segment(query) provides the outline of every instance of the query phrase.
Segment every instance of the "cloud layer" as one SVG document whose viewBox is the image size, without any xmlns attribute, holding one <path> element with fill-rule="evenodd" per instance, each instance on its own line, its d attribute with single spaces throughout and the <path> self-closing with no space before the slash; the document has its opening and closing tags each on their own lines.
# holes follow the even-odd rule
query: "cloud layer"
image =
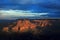
<svg viewBox="0 0 60 40">
<path fill-rule="evenodd" d="M 39 16 L 37 17 L 41 16 L 49 14 L 47 13 L 37 13 L 39 14 L 35 13 L 32 13 L 32 11 L 28 11 L 18 10 L 0 10 L 0 19 L 15 19 L 21 17 L 26 17 L 26 18 L 30 17 L 34 17 Z"/>
<path fill-rule="evenodd" d="M 35 0 L 0 0 L 0 9 L 10 9 L 23 10 L 32 10 L 32 9 L 38 12 L 59 12 L 60 14 L 60 0 L 37 0 L 39 1 Z M 34 4 L 34 5 L 33 6 L 33 4 Z M 44 9 L 45 9 L 45 10 L 44 11 Z"/>
<path fill-rule="evenodd" d="M 24 4 L 32 4 L 43 3 L 48 4 L 46 3 L 51 4 L 59 4 L 60 2 L 60 0 L 37 0 L 39 1 L 35 0 L 0 0 L 0 3 L 13 3 Z"/>
<path fill-rule="evenodd" d="M 28 16 L 29 15 L 30 16 L 35 16 L 39 14 L 40 15 L 44 14 L 45 16 L 45 13 L 48 13 L 48 17 L 60 17 L 60 0 L 37 0 L 39 1 L 35 0 L 0 0 L 0 12 L 1 16 L 0 14 L 0 19 L 5 18 L 8 16 L 8 18 L 18 18 L 18 17 L 23 15 L 24 16 Z M 17 12 L 17 10 L 18 10 L 18 11 Z M 27 12 L 27 10 L 28 10 L 28 11 Z M 5 13 L 5 14 L 4 15 L 4 13 Z M 12 15 L 12 13 L 13 13 L 13 14 Z M 21 14 L 21 15 L 20 16 L 20 14 Z M 32 15 L 32 14 L 33 14 L 34 15 Z M 6 17 L 6 15 L 7 15 L 7 16 Z M 17 17 L 17 15 L 18 15 L 18 16 Z"/>
</svg>

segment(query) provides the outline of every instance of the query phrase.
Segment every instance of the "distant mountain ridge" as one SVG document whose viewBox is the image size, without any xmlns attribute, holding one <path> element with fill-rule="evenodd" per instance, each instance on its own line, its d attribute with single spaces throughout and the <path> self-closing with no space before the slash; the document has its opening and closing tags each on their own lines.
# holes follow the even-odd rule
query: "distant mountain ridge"
<svg viewBox="0 0 60 40">
<path fill-rule="evenodd" d="M 19 20 L 14 21 L 16 22 L 8 23 L 8 25 L 3 27 L 2 31 L 9 32 L 21 32 L 19 33 L 25 32 L 29 32 L 30 29 L 30 32 L 35 33 L 42 33 L 40 34 L 49 33 L 58 33 L 59 32 L 59 28 L 60 25 L 59 24 L 60 22 L 58 19 L 54 20 L 50 19 L 51 20 L 46 19 L 40 20 L 34 20 L 22 19 L 17 19 Z M 46 31 L 47 31 L 47 32 L 46 33 Z M 59 25 L 59 26 L 58 26 L 58 25 Z"/>
</svg>

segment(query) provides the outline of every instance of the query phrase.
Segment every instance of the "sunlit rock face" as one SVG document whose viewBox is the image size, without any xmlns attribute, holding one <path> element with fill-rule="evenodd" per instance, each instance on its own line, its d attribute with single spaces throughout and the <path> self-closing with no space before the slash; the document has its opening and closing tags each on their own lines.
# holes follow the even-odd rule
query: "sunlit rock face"
<svg viewBox="0 0 60 40">
<path fill-rule="evenodd" d="M 44 28 L 48 27 L 46 26 L 51 27 L 52 25 L 52 21 L 55 21 L 53 20 L 32 20 L 24 19 L 20 19 L 18 20 L 16 21 L 18 22 L 14 22 L 14 23 L 7 26 L 8 27 L 3 27 L 3 29 L 2 30 L 6 32 L 17 32 L 21 33 L 25 32 L 29 32 L 29 31 L 33 33 L 40 33 L 44 31 L 41 31 L 45 29 Z"/>
<path fill-rule="evenodd" d="M 36 20 L 32 20 L 24 19 L 20 19 L 15 22 L 12 23 L 14 24 L 10 24 L 7 26 L 6 27 L 4 26 L 2 30 L 3 32 L 14 33 L 14 32 L 19 33 L 23 33 L 30 32 L 34 34 L 39 34 L 37 33 L 41 34 L 48 33 L 48 34 L 53 33 L 59 33 L 60 31 L 59 32 L 60 28 L 60 20 L 59 19 L 55 20 L 56 19 L 52 20 L 54 19 L 46 19 L 38 20 L 40 19 Z"/>
</svg>

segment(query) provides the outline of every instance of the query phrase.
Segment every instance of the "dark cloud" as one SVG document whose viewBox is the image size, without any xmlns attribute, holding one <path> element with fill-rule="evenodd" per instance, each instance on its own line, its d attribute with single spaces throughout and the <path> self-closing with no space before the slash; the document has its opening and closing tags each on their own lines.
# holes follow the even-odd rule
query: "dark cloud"
<svg viewBox="0 0 60 40">
<path fill-rule="evenodd" d="M 43 12 L 47 13 L 46 12 L 50 14 L 48 15 L 58 15 L 59 17 L 60 13 L 60 0 L 37 0 L 39 1 L 35 0 L 24 0 L 26 1 L 22 0 L 0 0 L 0 9 L 5 10 L 10 10 L 8 9 L 17 10 L 32 10 L 32 12 L 41 13 L 39 12 L 45 13 Z"/>
</svg>

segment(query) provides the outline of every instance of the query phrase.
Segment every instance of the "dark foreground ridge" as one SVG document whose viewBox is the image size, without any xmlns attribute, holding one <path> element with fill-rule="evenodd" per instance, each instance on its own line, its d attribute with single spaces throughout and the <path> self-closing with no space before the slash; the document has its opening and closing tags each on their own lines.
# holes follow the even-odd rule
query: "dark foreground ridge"
<svg viewBox="0 0 60 40">
<path fill-rule="evenodd" d="M 28 32 L 26 33 L 14 33 L 10 34 L 6 33 L 0 33 L 0 40 L 60 40 L 60 34 L 58 33 L 54 34 L 54 33 L 48 35 L 48 34 L 41 35 L 39 34 L 33 35 L 32 33 Z"/>
</svg>

